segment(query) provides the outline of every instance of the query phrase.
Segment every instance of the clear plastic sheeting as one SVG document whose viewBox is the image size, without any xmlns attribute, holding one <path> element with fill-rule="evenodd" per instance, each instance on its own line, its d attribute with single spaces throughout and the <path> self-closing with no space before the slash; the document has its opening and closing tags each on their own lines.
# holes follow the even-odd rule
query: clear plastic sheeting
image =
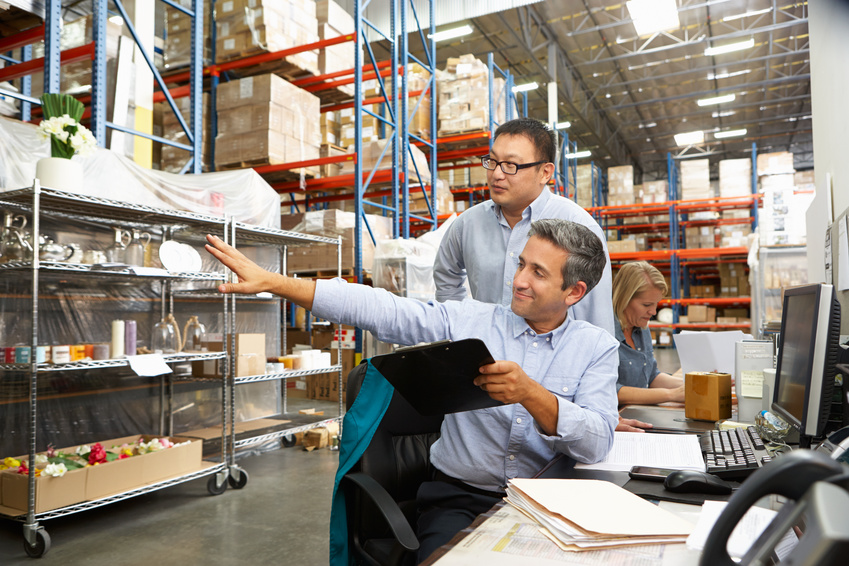
<svg viewBox="0 0 849 566">
<path fill-rule="evenodd" d="M 416 239 L 396 239 L 378 242 L 375 252 L 373 278 L 374 286 L 383 288 L 399 296 L 417 299 L 423 301 L 435 300 L 435 286 L 433 278 L 433 266 L 438 249 L 444 235 L 457 216 L 453 215 L 436 231 L 428 232 Z"/>
<path fill-rule="evenodd" d="M 226 215 L 242 222 L 275 229 L 280 227 L 280 196 L 252 169 L 189 175 L 181 175 L 147 169 L 116 153 L 100 148 L 95 154 L 87 158 L 75 157 L 85 168 L 85 195 L 139 204 L 170 210 L 180 210 L 220 217 Z M 35 175 L 36 162 L 41 158 L 50 156 L 50 146 L 33 125 L 0 117 L 0 189 L 9 190 L 31 186 Z"/>
</svg>

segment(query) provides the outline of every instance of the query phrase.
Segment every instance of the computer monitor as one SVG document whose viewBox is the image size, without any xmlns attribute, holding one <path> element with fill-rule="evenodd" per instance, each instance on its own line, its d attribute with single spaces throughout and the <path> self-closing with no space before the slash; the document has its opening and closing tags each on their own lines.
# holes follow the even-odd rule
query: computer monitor
<svg viewBox="0 0 849 566">
<path fill-rule="evenodd" d="M 840 321 L 840 308 L 832 285 L 816 284 L 785 289 L 772 410 L 800 432 L 800 447 L 809 447 L 811 439 L 822 437 L 832 409 L 836 367 L 838 360 Z"/>
</svg>

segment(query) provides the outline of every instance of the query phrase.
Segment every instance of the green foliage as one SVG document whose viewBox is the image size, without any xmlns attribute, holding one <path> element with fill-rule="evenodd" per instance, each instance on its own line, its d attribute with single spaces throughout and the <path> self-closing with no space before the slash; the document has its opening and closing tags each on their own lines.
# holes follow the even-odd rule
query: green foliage
<svg viewBox="0 0 849 566">
<path fill-rule="evenodd" d="M 45 118 L 51 118 L 60 116 L 67 114 L 77 122 L 79 122 L 84 112 L 84 105 L 76 99 L 68 94 L 50 93 L 46 93 L 41 96 L 42 110 Z"/>
</svg>

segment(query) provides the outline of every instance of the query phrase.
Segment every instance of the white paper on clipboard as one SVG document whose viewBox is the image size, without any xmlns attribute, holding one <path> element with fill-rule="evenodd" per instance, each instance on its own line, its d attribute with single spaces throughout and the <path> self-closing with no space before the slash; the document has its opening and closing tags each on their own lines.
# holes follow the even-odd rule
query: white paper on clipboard
<svg viewBox="0 0 849 566">
<path fill-rule="evenodd" d="M 735 375 L 735 344 L 743 340 L 751 340 L 752 336 L 737 330 L 736 331 L 714 332 L 699 332 L 685 331 L 674 336 L 676 348 L 678 352 L 683 374 L 695 371 L 716 371 Z"/>
</svg>

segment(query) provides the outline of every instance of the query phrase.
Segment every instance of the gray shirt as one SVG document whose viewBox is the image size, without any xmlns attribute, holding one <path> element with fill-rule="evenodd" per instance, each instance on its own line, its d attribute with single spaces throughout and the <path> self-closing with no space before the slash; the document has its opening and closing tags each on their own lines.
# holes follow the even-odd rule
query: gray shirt
<svg viewBox="0 0 849 566">
<path fill-rule="evenodd" d="M 521 220 L 511 229 L 497 204 L 490 199 L 462 213 L 450 227 L 441 244 L 434 265 L 434 277 L 437 301 L 462 300 L 468 296 L 463 282 L 468 278 L 472 298 L 480 301 L 510 306 L 512 298 L 512 280 L 518 266 L 519 256 L 526 244 L 531 223 L 536 220 L 554 218 L 572 221 L 588 227 L 600 238 L 607 253 L 606 242 L 600 226 L 585 210 L 569 199 L 553 194 L 546 187 L 540 195 L 523 213 Z M 612 283 L 609 257 L 602 276 L 596 287 L 578 303 L 569 309 L 569 318 L 587 321 L 614 334 L 612 299 Z"/>
</svg>

